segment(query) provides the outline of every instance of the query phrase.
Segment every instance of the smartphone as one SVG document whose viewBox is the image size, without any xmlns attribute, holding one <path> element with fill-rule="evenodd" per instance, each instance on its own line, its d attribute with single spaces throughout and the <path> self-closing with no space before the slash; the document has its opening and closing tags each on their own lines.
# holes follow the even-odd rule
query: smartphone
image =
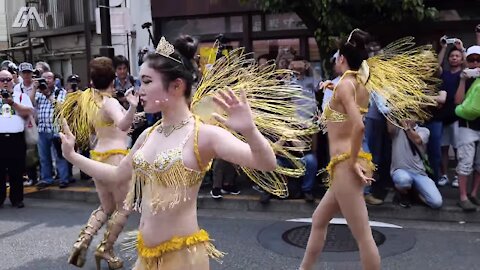
<svg viewBox="0 0 480 270">
<path fill-rule="evenodd" d="M 446 40 L 446 44 L 453 44 L 458 40 L 455 38 L 447 38 Z"/>
</svg>

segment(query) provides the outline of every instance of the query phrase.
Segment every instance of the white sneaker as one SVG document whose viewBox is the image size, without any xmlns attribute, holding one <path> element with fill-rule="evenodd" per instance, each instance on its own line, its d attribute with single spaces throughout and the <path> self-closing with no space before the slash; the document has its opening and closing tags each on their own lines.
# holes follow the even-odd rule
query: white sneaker
<svg viewBox="0 0 480 270">
<path fill-rule="evenodd" d="M 23 185 L 26 186 L 32 186 L 33 184 L 33 180 L 29 180 L 31 179 L 28 180 L 23 182 Z"/>
<path fill-rule="evenodd" d="M 443 175 L 438 181 L 438 183 L 437 181 L 438 186 L 444 186 L 449 183 L 449 179 L 448 179 L 447 175 Z"/>
<path fill-rule="evenodd" d="M 458 176 L 455 176 L 453 182 L 452 180 L 451 186 L 457 188 L 459 187 Z"/>
</svg>

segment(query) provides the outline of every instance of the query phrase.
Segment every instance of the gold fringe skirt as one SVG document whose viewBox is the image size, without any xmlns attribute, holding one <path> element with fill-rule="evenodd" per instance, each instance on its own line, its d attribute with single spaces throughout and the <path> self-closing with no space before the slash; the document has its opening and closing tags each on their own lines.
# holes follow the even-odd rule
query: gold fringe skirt
<svg viewBox="0 0 480 270">
<path fill-rule="evenodd" d="M 143 237 L 140 232 L 138 233 L 136 246 L 138 251 L 138 259 L 136 264 L 134 270 L 183 269 L 208 269 L 208 258 L 212 258 L 220 262 L 225 253 L 218 251 L 211 242 L 209 235 L 205 230 L 199 230 L 199 231 L 188 236 L 179 237 L 175 237 L 154 247 L 149 247 L 145 246 Z"/>
<path fill-rule="evenodd" d="M 349 159 L 351 155 L 351 153 L 344 153 L 331 158 L 331 159 L 327 166 L 325 170 L 328 174 L 328 176 L 325 181 L 327 187 L 331 186 L 334 175 L 334 170 L 335 166 L 344 161 Z M 372 155 L 369 153 L 363 151 L 359 151 L 358 158 L 363 160 L 366 161 L 366 166 L 368 167 L 364 168 L 368 170 L 374 171 L 376 170 L 376 166 L 372 161 Z"/>
<path fill-rule="evenodd" d="M 125 156 L 128 155 L 129 151 L 128 149 L 113 149 L 103 152 L 99 152 L 92 150 L 90 152 L 90 157 L 91 159 L 96 161 L 103 162 L 110 157 L 114 155 L 121 155 Z"/>
</svg>

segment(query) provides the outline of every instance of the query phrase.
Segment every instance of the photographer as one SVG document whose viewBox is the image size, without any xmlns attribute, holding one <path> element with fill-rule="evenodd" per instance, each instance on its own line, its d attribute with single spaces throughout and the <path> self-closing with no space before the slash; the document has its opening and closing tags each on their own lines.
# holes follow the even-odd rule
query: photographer
<svg viewBox="0 0 480 270">
<path fill-rule="evenodd" d="M 24 208 L 23 199 L 23 180 L 22 175 L 25 170 L 26 146 L 24 134 L 25 120 L 33 111 L 33 107 L 30 100 L 27 95 L 22 93 L 13 91 L 13 77 L 11 73 L 3 69 L 0 73 L 1 100 L 0 98 L 0 144 L 3 148 L 0 152 L 0 208 L 3 204 L 6 197 L 6 176 L 9 175 L 10 189 L 10 200 L 13 207 Z"/>
<path fill-rule="evenodd" d="M 66 89 L 67 93 L 72 93 L 77 91 L 78 90 L 82 90 L 79 86 L 79 85 L 81 82 L 80 77 L 76 74 L 71 74 L 67 79 L 67 84 Z"/>
<path fill-rule="evenodd" d="M 116 99 L 120 102 L 125 109 L 129 109 L 129 103 L 126 101 L 125 94 L 127 90 L 133 87 L 136 90 L 138 90 L 140 86 L 140 81 L 135 78 L 129 74 L 129 62 L 127 58 L 122 55 L 114 56 L 113 62 L 114 64 L 114 68 L 116 72 L 116 77 L 114 82 L 115 94 Z"/>
<path fill-rule="evenodd" d="M 14 86 L 21 82 L 22 82 L 21 76 L 20 78 L 18 75 L 18 68 L 16 64 L 11 61 L 7 60 L 6 60 L 2 62 L 1 66 L 1 70 L 6 70 L 11 73 L 13 80 L 13 84 Z"/>
<path fill-rule="evenodd" d="M 54 109 L 57 103 L 65 100 L 66 94 L 65 90 L 55 86 L 55 78 L 53 72 L 44 72 L 41 79 L 34 82 L 34 91 L 30 92 L 30 97 L 37 110 L 39 141 L 38 145 L 41 168 L 41 181 L 37 184 L 37 188 L 40 189 L 47 187 L 53 184 L 52 169 L 53 165 L 52 160 L 52 153 L 51 149 L 53 145 L 56 150 L 56 162 L 57 170 L 60 176 L 60 183 L 59 187 L 63 188 L 67 187 L 69 182 L 68 167 L 67 161 L 63 158 L 60 147 L 59 128 L 54 122 Z"/>
<path fill-rule="evenodd" d="M 477 197 L 477 193 L 480 183 L 480 117 L 470 121 L 463 118 L 459 113 L 459 109 L 463 106 L 469 92 L 474 93 L 480 91 L 480 46 L 470 46 L 467 51 L 466 56 L 467 68 L 460 75 L 460 81 L 455 98 L 455 104 L 458 105 L 455 111 L 459 119 L 459 128 L 457 142 L 457 147 L 458 162 L 456 170 L 458 175 L 460 198 L 458 205 L 465 211 L 476 211 L 476 206 L 480 206 L 480 201 Z M 475 169 L 474 183 L 473 188 L 471 193 L 467 195 L 468 179 Z M 473 105 L 478 109 L 478 103 Z"/>
</svg>

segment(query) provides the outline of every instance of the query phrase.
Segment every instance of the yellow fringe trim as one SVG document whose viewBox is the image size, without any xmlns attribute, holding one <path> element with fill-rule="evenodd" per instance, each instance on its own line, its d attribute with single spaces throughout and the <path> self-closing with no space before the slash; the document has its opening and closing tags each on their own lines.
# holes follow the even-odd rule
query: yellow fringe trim
<svg viewBox="0 0 480 270">
<path fill-rule="evenodd" d="M 333 180 L 334 174 L 334 169 L 336 165 L 344 161 L 349 159 L 351 157 L 351 153 L 343 153 L 332 158 L 328 164 L 325 170 L 328 174 L 329 175 L 325 180 L 326 185 L 329 187 L 331 186 L 331 181 Z M 360 151 L 357 157 L 364 160 L 368 162 L 367 163 L 368 168 L 365 168 L 373 171 L 377 169 L 375 165 L 372 161 L 372 155 L 369 153 L 362 151 Z"/>
<path fill-rule="evenodd" d="M 124 155 L 124 156 L 128 155 L 129 151 L 128 149 L 113 149 L 103 152 L 99 152 L 92 150 L 90 152 L 90 158 L 93 160 L 101 162 L 105 161 L 105 160 L 114 155 Z"/>
<path fill-rule="evenodd" d="M 137 248 L 139 257 L 143 260 L 147 261 L 147 265 L 161 258 L 165 253 L 177 251 L 202 243 L 204 243 L 208 256 L 220 262 L 226 253 L 220 251 L 216 249 L 212 243 L 208 233 L 204 230 L 201 230 L 189 236 L 179 237 L 175 237 L 154 247 L 149 247 L 145 246 L 143 237 L 139 231 L 137 238 Z"/>
</svg>

